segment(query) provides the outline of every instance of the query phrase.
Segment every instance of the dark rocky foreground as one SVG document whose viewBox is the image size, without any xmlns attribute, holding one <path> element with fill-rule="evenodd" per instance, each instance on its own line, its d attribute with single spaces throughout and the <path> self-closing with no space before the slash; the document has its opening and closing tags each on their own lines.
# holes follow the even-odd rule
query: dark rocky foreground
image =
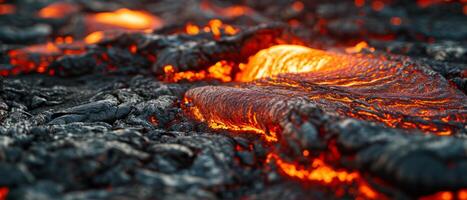
<svg viewBox="0 0 467 200">
<path fill-rule="evenodd" d="M 68 79 L 38 75 L 30 75 L 17 78 L 3 78 L 2 83 L 2 109 L 1 144 L 0 185 L 6 185 L 11 189 L 7 198 L 17 199 L 207 199 L 248 197 L 262 199 L 267 198 L 322 199 L 335 198 L 333 193 L 317 183 L 304 187 L 298 182 L 280 175 L 272 163 L 265 163 L 265 157 L 271 146 L 261 142 L 261 138 L 250 135 L 239 135 L 221 131 L 210 132 L 205 125 L 186 118 L 181 109 L 181 96 L 192 84 L 171 84 L 154 81 L 153 77 L 135 76 L 119 76 L 97 77 L 92 75 Z M 342 162 L 347 169 L 362 170 L 370 177 L 380 177 L 403 187 L 396 188 L 381 186 L 377 187 L 393 197 L 408 198 L 408 194 L 425 194 L 439 188 L 458 189 L 467 186 L 464 170 L 467 166 L 465 154 L 467 146 L 464 133 L 451 137 L 430 136 L 419 133 L 409 133 L 348 119 L 336 119 L 323 113 L 317 108 L 299 101 L 289 104 L 295 111 L 280 123 L 285 128 L 284 135 L 287 139 L 276 145 L 289 160 L 299 156 L 301 148 L 311 149 L 316 152 L 327 152 L 326 144 L 334 139 L 342 154 Z M 309 135 L 317 130 L 326 130 L 326 137 Z"/>
<path fill-rule="evenodd" d="M 234 151 L 236 143 L 246 143 L 244 139 L 209 133 L 199 129 L 197 123 L 187 122 L 178 105 L 179 97 L 188 86 L 166 84 L 154 81 L 152 77 L 111 77 L 99 78 L 90 76 L 73 79 L 67 79 L 39 76 L 27 76 L 13 79 L 9 78 L 2 80 L 2 97 L 1 160 L 0 169 L 1 177 L 0 184 L 12 187 L 8 198 L 15 199 L 107 199 L 111 198 L 130 199 L 165 199 L 213 199 L 217 197 L 232 197 L 237 192 L 250 191 L 263 188 L 264 183 L 255 181 L 265 174 L 257 167 L 253 167 L 254 154 L 250 152 L 240 153 Z M 243 167 L 243 162 L 251 167 Z M 229 192 L 224 192 L 230 187 Z"/>
</svg>

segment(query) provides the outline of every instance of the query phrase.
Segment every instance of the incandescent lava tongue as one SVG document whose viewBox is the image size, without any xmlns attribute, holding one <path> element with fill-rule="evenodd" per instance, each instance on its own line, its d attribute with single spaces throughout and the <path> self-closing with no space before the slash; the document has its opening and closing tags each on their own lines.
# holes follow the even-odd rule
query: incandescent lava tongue
<svg viewBox="0 0 467 200">
<path fill-rule="evenodd" d="M 362 119 L 381 122 L 391 127 L 406 128 L 414 128 L 443 135 L 464 129 L 467 117 L 467 100 L 466 95 L 450 85 L 442 76 L 423 66 L 412 62 L 408 60 L 396 61 L 360 55 L 348 55 L 323 51 L 295 45 L 278 45 L 261 51 L 251 58 L 248 64 L 241 66 L 241 72 L 237 75 L 236 80 L 249 83 L 241 84 L 234 88 L 227 86 L 214 87 L 210 86 L 191 89 L 186 94 L 186 100 L 192 103 L 191 113 L 199 120 L 207 121 L 211 128 L 223 128 L 235 130 L 253 130 L 270 136 L 277 128 L 277 123 L 287 112 L 287 102 L 296 102 L 296 99 L 306 99 L 318 105 L 327 112 Z M 213 110 L 213 104 L 218 108 Z"/>
</svg>

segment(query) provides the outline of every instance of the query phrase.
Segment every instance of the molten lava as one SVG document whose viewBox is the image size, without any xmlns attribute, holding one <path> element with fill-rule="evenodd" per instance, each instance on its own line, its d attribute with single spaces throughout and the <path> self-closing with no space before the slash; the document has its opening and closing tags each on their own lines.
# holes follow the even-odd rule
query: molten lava
<svg viewBox="0 0 467 200">
<path fill-rule="evenodd" d="M 43 18 L 60 19 L 64 17 L 68 16 L 79 11 L 79 9 L 77 5 L 65 2 L 57 2 L 49 5 L 43 8 L 39 11 L 38 15 Z"/>
<path fill-rule="evenodd" d="M 105 33 L 101 31 L 98 31 L 94 32 L 88 35 L 84 38 L 85 43 L 88 44 L 94 44 L 99 42 L 104 39 L 105 35 Z"/>
<path fill-rule="evenodd" d="M 90 32 L 100 31 L 114 29 L 118 29 L 138 31 L 142 31 L 154 29 L 159 27 L 163 24 L 161 19 L 149 13 L 142 11 L 136 11 L 123 8 L 112 12 L 103 12 L 88 16 L 86 23 Z"/>
<path fill-rule="evenodd" d="M 238 29 L 230 25 L 224 24 L 221 20 L 215 19 L 211 20 L 210 20 L 208 24 L 204 27 L 200 27 L 196 25 L 188 23 L 185 27 L 185 32 L 190 35 L 196 35 L 202 32 L 207 33 L 212 33 L 212 35 L 216 38 L 221 38 L 219 37 L 223 34 L 222 33 L 229 35 L 233 35 L 237 33 Z"/>
<path fill-rule="evenodd" d="M 334 182 L 346 183 L 350 183 L 360 178 L 358 172 L 352 172 L 350 173 L 343 170 L 335 170 L 331 167 L 327 165 L 322 159 L 316 158 L 311 161 L 311 168 L 304 168 L 300 167 L 294 163 L 289 163 L 283 160 L 276 154 L 271 153 L 267 157 L 267 161 L 275 160 L 276 165 L 286 174 L 290 177 L 297 178 L 301 180 L 315 181 L 326 184 L 330 184 Z"/>
<path fill-rule="evenodd" d="M 312 183 L 316 183 L 330 187 L 332 187 L 336 190 L 336 196 L 342 196 L 337 191 L 343 189 L 342 185 L 349 184 L 358 184 L 358 191 L 347 191 L 355 196 L 365 199 L 387 199 L 387 197 L 377 192 L 366 183 L 358 172 L 348 172 L 345 170 L 337 170 L 327 164 L 320 158 L 312 158 L 310 166 L 303 166 L 293 162 L 288 162 L 281 159 L 279 155 L 274 153 L 269 153 L 266 158 L 266 162 L 269 163 L 273 162 L 283 174 L 291 178 Z"/>
<path fill-rule="evenodd" d="M 185 93 L 185 109 L 193 118 L 207 123 L 210 128 L 253 133 L 262 136 L 268 143 L 281 141 L 282 122 L 292 112 L 294 105 L 313 103 L 330 113 L 338 113 L 345 116 L 380 122 L 392 127 L 414 128 L 443 135 L 463 129 L 467 116 L 467 98 L 463 93 L 452 86 L 440 75 L 423 66 L 404 59 L 396 61 L 359 54 L 350 55 L 313 49 L 294 45 L 278 45 L 261 51 L 251 57 L 248 63 L 239 65 L 240 71 L 236 77 L 236 81 L 241 82 L 233 86 L 207 86 L 191 89 Z M 305 181 L 318 182 L 323 185 L 336 184 L 358 184 L 358 194 L 370 199 L 386 198 L 375 191 L 366 183 L 358 172 L 348 172 L 344 170 L 336 170 L 319 157 L 311 158 L 311 164 L 307 166 L 282 160 L 278 154 L 270 152 L 266 161 L 274 162 L 280 171 L 289 177 Z M 365 43 L 361 43 L 354 48 L 347 50 L 356 53 L 369 46 Z M 310 157 L 310 151 L 303 151 L 303 157 Z"/>
<path fill-rule="evenodd" d="M 442 135 L 451 133 L 453 127 L 461 128 L 466 122 L 467 117 L 466 96 L 447 82 L 444 78 L 428 69 L 406 61 L 395 62 L 386 59 L 360 55 L 353 56 L 307 48 L 302 46 L 288 45 L 279 45 L 261 51 L 251 58 L 248 64 L 239 66 L 242 70 L 235 79 L 242 82 L 257 81 L 242 86 L 243 88 L 236 91 L 245 95 L 257 95 L 258 91 L 264 90 L 269 96 L 268 100 L 273 100 L 274 96 L 300 97 L 309 99 L 319 105 L 326 111 L 339 113 L 348 116 L 363 119 L 382 122 L 391 127 L 416 128 L 429 132 L 435 132 Z M 189 99 L 191 94 L 205 92 L 216 94 L 217 92 L 209 88 L 197 88 L 187 93 Z M 228 115 L 214 117 L 227 122 Z M 233 89 L 223 87 L 221 94 Z M 257 122 L 248 124 L 260 128 Z M 244 123 L 249 119 L 241 122 L 228 122 L 233 124 Z M 257 109 L 252 109 L 253 112 L 263 112 Z M 248 106 L 254 103 L 243 103 Z M 210 94 L 204 93 L 208 97 Z"/>
</svg>

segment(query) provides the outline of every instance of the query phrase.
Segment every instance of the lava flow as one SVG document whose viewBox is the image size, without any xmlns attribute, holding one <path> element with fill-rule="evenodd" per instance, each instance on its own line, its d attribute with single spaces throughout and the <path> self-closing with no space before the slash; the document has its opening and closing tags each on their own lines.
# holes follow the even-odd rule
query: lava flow
<svg viewBox="0 0 467 200">
<path fill-rule="evenodd" d="M 376 58 L 360 55 L 348 55 L 323 51 L 295 45 L 279 45 L 261 51 L 251 58 L 248 64 L 240 66 L 241 72 L 237 74 L 236 81 L 248 82 L 235 88 L 229 87 L 214 87 L 210 86 L 193 89 L 187 92 L 186 98 L 200 111 L 200 115 L 211 124 L 225 124 L 231 127 L 253 127 L 260 130 L 270 130 L 270 126 L 278 123 L 284 113 L 283 109 L 276 110 L 275 107 L 284 107 L 284 101 L 299 98 L 304 98 L 318 105 L 324 110 L 331 113 L 336 111 L 342 115 L 362 119 L 381 122 L 391 127 L 418 129 L 443 135 L 451 134 L 455 130 L 462 129 L 467 117 L 466 98 L 465 94 L 453 87 L 441 76 L 423 67 L 408 61 L 393 61 L 382 58 Z M 219 105 L 220 109 L 213 111 L 209 105 Z M 236 95 L 239 98 L 228 98 Z"/>
<path fill-rule="evenodd" d="M 108 25 L 114 29 L 119 28 L 126 30 L 151 30 L 158 27 L 162 26 L 162 21 L 157 17 L 148 13 L 141 11 L 137 11 L 123 8 L 112 12 L 105 12 L 99 13 L 92 15 L 87 16 L 88 29 L 90 29 L 90 32 L 104 29 L 108 31 Z"/>
<path fill-rule="evenodd" d="M 372 121 L 381 122 L 391 127 L 414 129 L 435 133 L 439 135 L 450 134 L 455 131 L 461 131 L 466 121 L 466 96 L 447 82 L 444 78 L 421 65 L 405 60 L 396 61 L 365 55 L 350 55 L 313 49 L 294 45 L 277 45 L 259 52 L 250 58 L 248 64 L 239 64 L 240 71 L 236 76 L 237 85 L 231 86 L 207 86 L 191 89 L 185 95 L 186 110 L 196 119 L 207 123 L 210 128 L 253 133 L 259 134 L 268 142 L 280 143 L 283 139 L 280 131 L 285 129 L 283 121 L 292 111 L 295 104 L 315 104 L 331 115 L 337 111 L 340 115 Z M 267 162 L 274 162 L 281 172 L 289 177 L 305 181 L 317 182 L 326 185 L 334 183 L 341 186 L 356 183 L 358 187 L 358 194 L 370 199 L 380 199 L 385 197 L 368 186 L 360 173 L 335 169 L 327 164 L 327 160 L 320 157 L 313 158 L 310 166 L 301 166 L 294 162 L 287 162 L 272 150 L 268 155 Z M 306 149 L 303 156 L 307 157 L 309 153 Z M 212 105 L 216 105 L 216 109 L 212 109 Z"/>
</svg>

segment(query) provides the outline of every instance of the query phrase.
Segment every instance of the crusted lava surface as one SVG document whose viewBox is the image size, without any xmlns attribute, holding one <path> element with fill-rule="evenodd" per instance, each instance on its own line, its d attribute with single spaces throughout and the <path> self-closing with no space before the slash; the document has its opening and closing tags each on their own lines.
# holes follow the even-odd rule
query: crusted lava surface
<svg viewBox="0 0 467 200">
<path fill-rule="evenodd" d="M 58 1 L 0 1 L 0 199 L 310 199 L 467 199 L 467 62 L 467 46 L 466 5 L 461 1 L 290 1 L 286 0 L 172 1 Z"/>
</svg>

